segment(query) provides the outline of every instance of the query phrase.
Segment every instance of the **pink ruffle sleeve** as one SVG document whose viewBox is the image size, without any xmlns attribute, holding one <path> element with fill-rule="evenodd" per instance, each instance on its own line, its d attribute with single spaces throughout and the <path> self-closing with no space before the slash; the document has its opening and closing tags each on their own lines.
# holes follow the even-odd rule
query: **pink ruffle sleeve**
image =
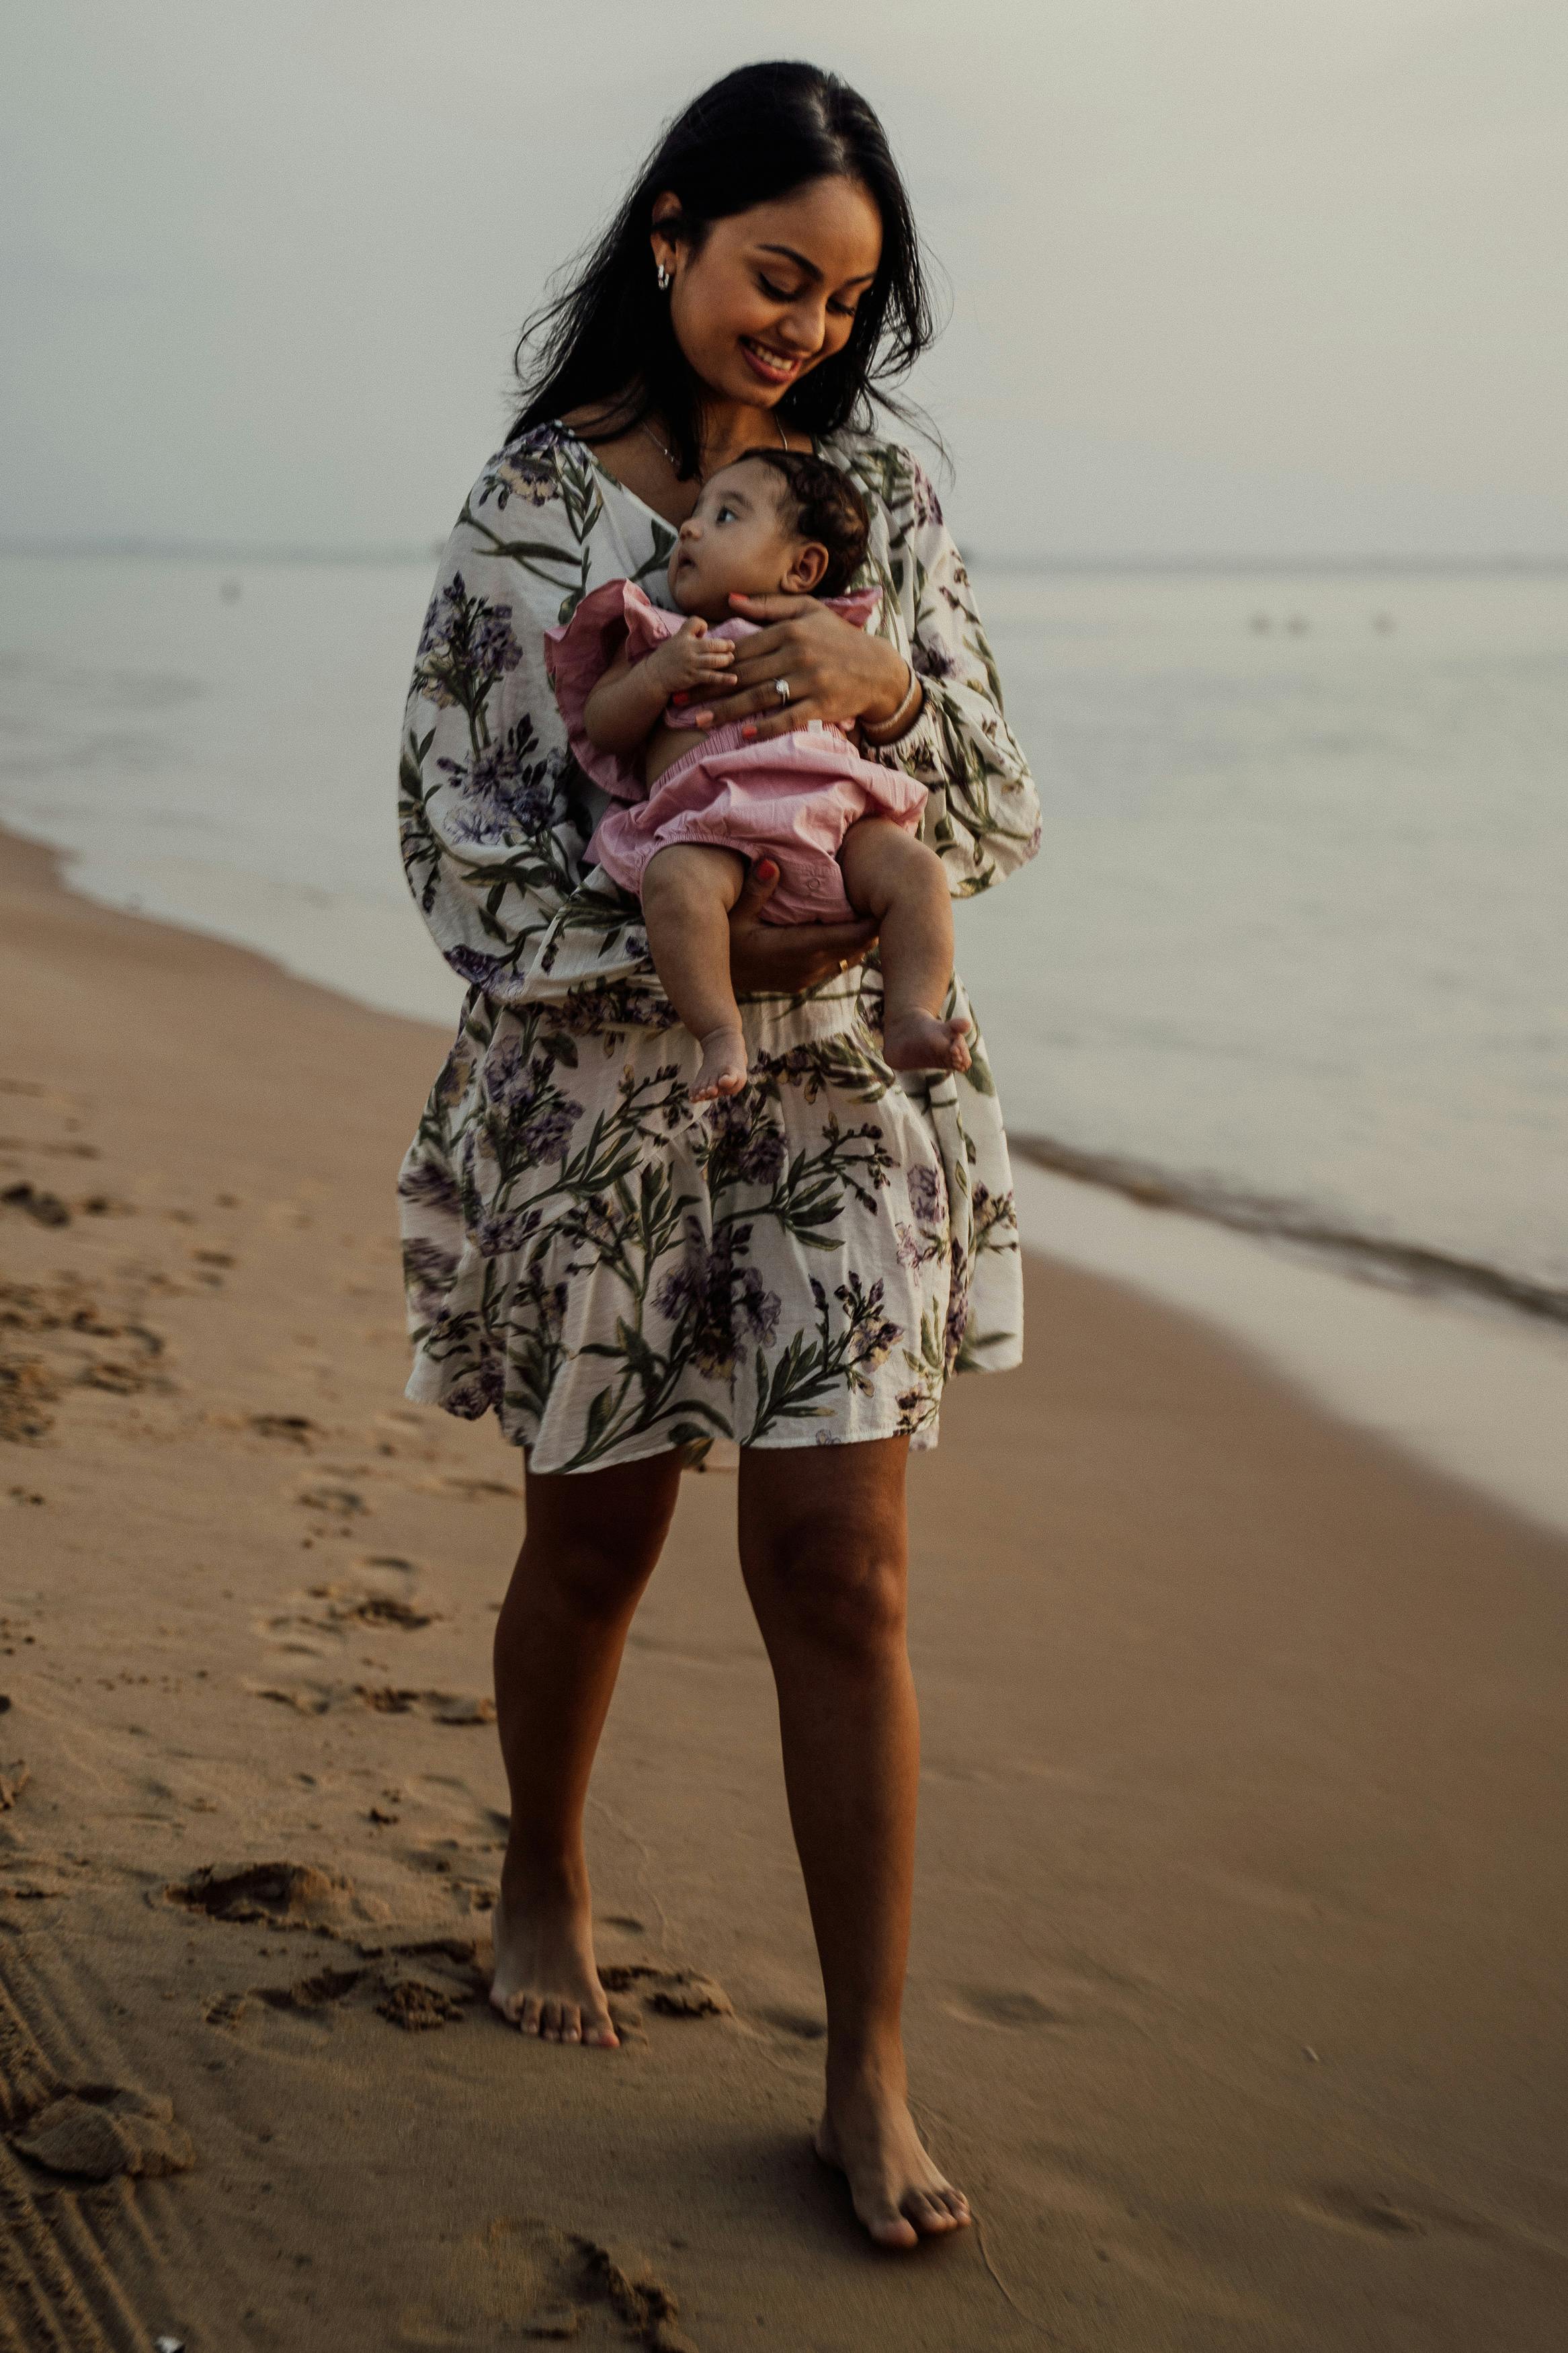
<svg viewBox="0 0 1568 2353">
<path fill-rule="evenodd" d="M 657 607 L 636 583 L 618 577 L 583 597 L 569 622 L 544 631 L 545 662 L 574 758 L 591 779 L 617 800 L 635 801 L 643 797 L 645 788 L 638 769 L 621 755 L 595 746 L 585 731 L 583 716 L 588 697 L 624 645 L 635 661 L 679 631 L 686 617 Z"/>
</svg>

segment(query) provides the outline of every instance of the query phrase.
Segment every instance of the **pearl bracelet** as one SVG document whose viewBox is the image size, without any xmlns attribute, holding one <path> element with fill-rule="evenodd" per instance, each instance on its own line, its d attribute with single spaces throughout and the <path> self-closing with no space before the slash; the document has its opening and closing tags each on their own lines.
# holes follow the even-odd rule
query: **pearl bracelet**
<svg viewBox="0 0 1568 2353">
<path fill-rule="evenodd" d="M 923 685 L 911 664 L 908 664 L 910 674 L 909 689 L 894 713 L 886 721 L 875 723 L 860 721 L 860 732 L 868 742 L 879 747 L 889 745 L 900 739 L 913 723 L 923 700 Z"/>
</svg>

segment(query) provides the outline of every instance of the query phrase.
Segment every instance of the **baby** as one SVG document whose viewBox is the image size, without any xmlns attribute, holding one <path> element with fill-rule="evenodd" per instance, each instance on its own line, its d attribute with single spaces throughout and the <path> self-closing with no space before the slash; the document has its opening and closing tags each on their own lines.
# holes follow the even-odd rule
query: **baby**
<svg viewBox="0 0 1568 2353">
<path fill-rule="evenodd" d="M 774 740 L 747 742 L 739 724 L 689 718 L 734 660 L 734 646 L 759 626 L 731 612 L 731 596 L 818 595 L 854 627 L 865 628 L 881 591 L 843 594 L 863 557 L 868 526 L 863 500 L 844 473 L 803 452 L 753 451 L 711 477 L 679 535 L 668 578 L 684 623 L 622 578 L 591 592 L 565 626 L 546 632 L 547 660 L 574 753 L 585 771 L 620 803 L 601 820 L 587 852 L 621 887 L 640 895 L 653 962 L 670 1002 L 703 1051 L 690 1095 L 699 1102 L 735 1093 L 746 1083 L 747 1056 L 730 969 L 729 916 L 752 860 L 771 858 L 781 875 L 763 920 L 788 923 L 871 918 L 879 927 L 884 983 L 884 1056 L 895 1070 L 967 1070 L 966 1020 L 942 1018 L 954 958 L 951 900 L 942 861 L 915 837 L 927 791 L 900 771 L 865 759 L 841 729 L 816 722 Z"/>
</svg>

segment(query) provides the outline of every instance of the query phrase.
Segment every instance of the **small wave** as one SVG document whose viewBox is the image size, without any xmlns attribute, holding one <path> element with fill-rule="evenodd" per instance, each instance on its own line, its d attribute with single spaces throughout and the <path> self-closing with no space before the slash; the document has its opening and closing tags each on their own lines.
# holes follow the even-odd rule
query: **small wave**
<svg viewBox="0 0 1568 2353">
<path fill-rule="evenodd" d="M 1123 1156 L 1083 1150 L 1051 1138 L 1008 1134 L 1013 1155 L 1070 1179 L 1115 1191 L 1146 1208 L 1176 1211 L 1266 1238 L 1282 1240 L 1324 1252 L 1370 1278 L 1419 1292 L 1461 1292 L 1543 1320 L 1568 1325 L 1568 1292 L 1479 1261 L 1423 1245 L 1371 1235 L 1329 1222 L 1306 1205 L 1235 1190 L 1214 1179 L 1182 1176 Z"/>
</svg>

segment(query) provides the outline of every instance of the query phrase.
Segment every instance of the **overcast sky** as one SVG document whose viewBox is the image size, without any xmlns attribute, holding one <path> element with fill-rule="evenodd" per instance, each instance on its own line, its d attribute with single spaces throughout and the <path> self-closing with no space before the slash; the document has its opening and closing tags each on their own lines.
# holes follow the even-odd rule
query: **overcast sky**
<svg viewBox="0 0 1568 2353">
<path fill-rule="evenodd" d="M 773 55 L 808 56 L 855 79 L 882 112 L 952 292 L 951 327 L 918 383 L 954 455 L 949 511 L 976 552 L 1050 556 L 1568 554 L 1568 7 L 1560 0 L 835 0 L 837 5 L 666 6 L 633 0 L 11 0 L 5 25 L 0 177 L 0 534 L 82 541 L 122 536 L 375 546 L 439 538 L 504 426 L 511 341 L 545 280 L 605 215 L 666 115 L 731 64 Z"/>
</svg>

